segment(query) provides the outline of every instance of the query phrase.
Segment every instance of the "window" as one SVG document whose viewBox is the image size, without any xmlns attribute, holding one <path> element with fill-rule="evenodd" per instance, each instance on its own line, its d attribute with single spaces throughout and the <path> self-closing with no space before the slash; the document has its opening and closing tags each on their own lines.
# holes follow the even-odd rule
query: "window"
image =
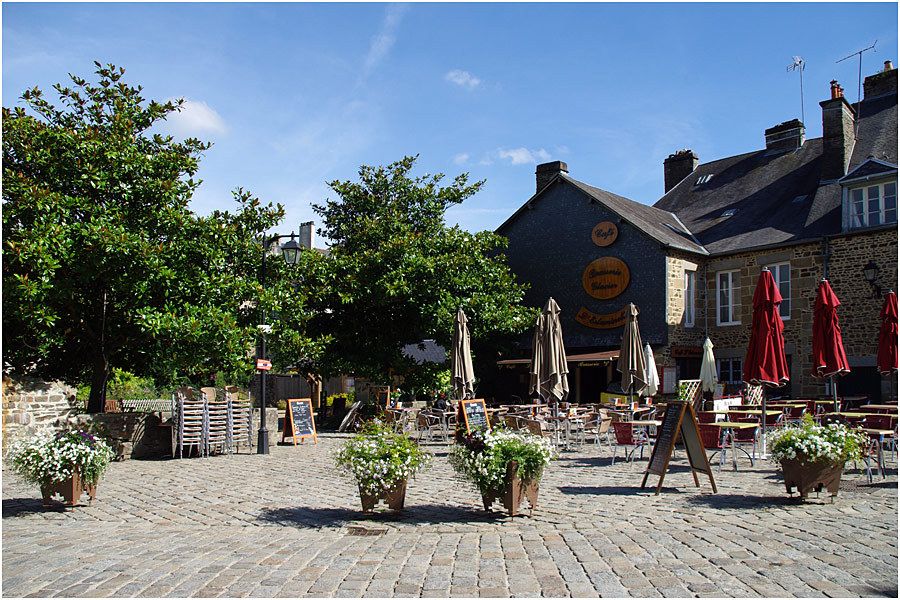
<svg viewBox="0 0 900 600">
<path fill-rule="evenodd" d="M 700 185 L 706 183 L 711 180 L 714 174 L 707 174 L 699 177 L 696 182 L 695 185 Z"/>
<path fill-rule="evenodd" d="M 684 327 L 693 327 L 695 323 L 695 306 L 696 284 L 696 271 L 684 271 L 684 300 L 685 304 L 684 315 Z"/>
<path fill-rule="evenodd" d="M 725 218 L 734 216 L 736 214 L 737 210 L 738 209 L 726 209 L 721 215 L 721 217 Z"/>
<path fill-rule="evenodd" d="M 739 316 L 740 312 L 740 287 L 739 282 L 740 272 L 736 270 L 732 271 L 723 271 L 717 273 L 717 325 L 733 325 L 740 324 Z"/>
<path fill-rule="evenodd" d="M 783 320 L 789 320 L 791 312 L 791 293 L 790 270 L 790 262 L 780 263 L 766 266 L 772 274 L 783 300 L 780 306 L 780 314 Z"/>
<path fill-rule="evenodd" d="M 723 359 L 717 359 L 718 381 L 724 384 L 734 384 L 742 382 L 742 358 L 725 358 Z"/>
<path fill-rule="evenodd" d="M 881 184 L 869 185 L 849 190 L 850 210 L 850 228 L 868 227 L 897 222 L 897 204 L 896 181 Z"/>
</svg>

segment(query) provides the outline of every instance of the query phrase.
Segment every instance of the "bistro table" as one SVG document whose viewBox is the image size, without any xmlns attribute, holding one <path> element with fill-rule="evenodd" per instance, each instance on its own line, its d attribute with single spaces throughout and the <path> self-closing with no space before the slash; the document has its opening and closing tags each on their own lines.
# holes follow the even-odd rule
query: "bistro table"
<svg viewBox="0 0 900 600">
<path fill-rule="evenodd" d="M 721 428 L 723 437 L 730 432 L 731 436 L 732 462 L 734 471 L 738 470 L 736 458 L 736 451 L 737 447 L 733 433 L 734 429 L 746 429 L 755 428 L 760 425 L 753 423 L 722 421 L 718 421 L 713 423 L 706 424 Z M 741 449 L 749 456 L 751 463 L 751 468 L 753 465 L 753 457 L 742 448 Z M 723 463 L 724 461 L 724 452 L 723 454 Z"/>
<path fill-rule="evenodd" d="M 880 404 L 868 404 L 860 407 L 860 411 L 861 410 L 883 411 L 888 412 L 898 412 L 898 405 Z"/>
</svg>

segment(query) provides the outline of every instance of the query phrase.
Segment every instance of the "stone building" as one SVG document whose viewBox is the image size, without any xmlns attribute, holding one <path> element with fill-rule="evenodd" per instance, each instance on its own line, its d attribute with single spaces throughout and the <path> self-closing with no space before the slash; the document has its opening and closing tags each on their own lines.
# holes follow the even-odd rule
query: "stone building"
<svg viewBox="0 0 900 600">
<path fill-rule="evenodd" d="M 720 381 L 738 388 L 750 329 L 753 291 L 762 267 L 771 270 L 785 299 L 781 307 L 792 381 L 783 394 L 816 395 L 826 392 L 826 383 L 811 376 L 811 346 L 813 307 L 818 281 L 827 276 L 843 305 L 838 310 L 852 373 L 839 380 L 839 392 L 881 398 L 892 386 L 874 371 L 879 314 L 883 293 L 897 286 L 897 70 L 887 61 L 884 70 L 865 79 L 864 98 L 857 104 L 848 103 L 839 84 L 833 81 L 829 98 L 821 102 L 823 137 L 805 140 L 805 125 L 796 119 L 765 129 L 763 149 L 704 163 L 690 150 L 677 151 L 664 160 L 665 194 L 651 207 L 570 178 L 566 163 L 554 162 L 536 167 L 536 193 L 497 230 L 509 240 L 508 258 L 513 271 L 531 286 L 525 302 L 538 307 L 551 295 L 562 307 L 573 400 L 592 401 L 618 377 L 613 365 L 622 332 L 624 305 L 633 301 L 641 310 L 639 321 L 644 341 L 651 344 L 667 390 L 677 379 L 698 377 L 702 340 L 708 335 L 714 344 Z M 521 396 L 526 378 L 513 367 L 525 363 L 530 340 L 523 338 L 519 355 L 500 362 L 511 368 L 501 388 Z"/>
</svg>

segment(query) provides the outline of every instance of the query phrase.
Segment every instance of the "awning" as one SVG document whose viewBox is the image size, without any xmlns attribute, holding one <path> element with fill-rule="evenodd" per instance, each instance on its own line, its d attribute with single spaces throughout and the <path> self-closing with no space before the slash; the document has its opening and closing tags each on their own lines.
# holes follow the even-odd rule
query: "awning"
<svg viewBox="0 0 900 600">
<path fill-rule="evenodd" d="M 607 361 L 619 359 L 619 350 L 607 351 L 583 354 L 569 355 L 566 356 L 567 363 L 583 363 Z M 531 358 L 523 358 L 521 359 L 508 359 L 496 362 L 499 366 L 524 365 L 530 364 Z"/>
</svg>

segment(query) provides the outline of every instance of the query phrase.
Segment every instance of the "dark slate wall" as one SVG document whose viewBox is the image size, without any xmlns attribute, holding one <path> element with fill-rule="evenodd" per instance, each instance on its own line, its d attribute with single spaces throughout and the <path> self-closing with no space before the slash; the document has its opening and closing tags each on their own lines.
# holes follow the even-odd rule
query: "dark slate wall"
<svg viewBox="0 0 900 600">
<path fill-rule="evenodd" d="M 639 322 L 643 341 L 654 345 L 667 343 L 665 253 L 660 243 L 641 232 L 570 184 L 559 181 L 498 232 L 509 239 L 508 258 L 510 267 L 520 280 L 531 284 L 525 296 L 525 304 L 541 308 L 549 296 L 555 298 L 561 309 L 562 327 L 568 354 L 579 348 L 615 348 L 620 345 L 623 327 L 612 329 L 594 329 L 581 325 L 574 318 L 582 306 L 598 314 L 613 313 L 633 301 L 640 311 Z M 605 256 L 617 257 L 628 265 L 631 277 L 629 285 L 621 295 L 608 300 L 600 300 L 588 295 L 582 286 L 582 275 L 589 262 Z M 592 227 L 603 221 L 612 221 L 618 225 L 618 237 L 613 244 L 604 248 L 594 244 L 591 238 Z M 530 331 L 523 339 L 523 347 L 530 347 L 532 335 Z"/>
</svg>

